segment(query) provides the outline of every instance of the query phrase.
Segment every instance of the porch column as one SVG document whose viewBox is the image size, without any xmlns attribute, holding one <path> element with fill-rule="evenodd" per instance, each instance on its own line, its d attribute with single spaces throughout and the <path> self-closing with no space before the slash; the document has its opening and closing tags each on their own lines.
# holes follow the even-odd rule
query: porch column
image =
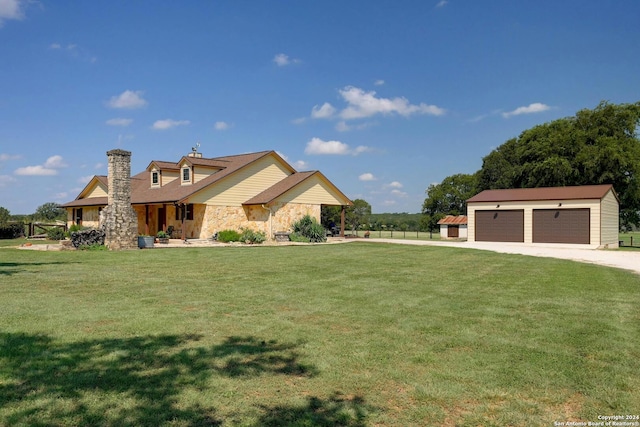
<svg viewBox="0 0 640 427">
<path fill-rule="evenodd" d="M 344 237 L 345 227 L 345 218 L 346 206 L 342 204 L 341 209 L 340 229 L 340 237 Z"/>
</svg>

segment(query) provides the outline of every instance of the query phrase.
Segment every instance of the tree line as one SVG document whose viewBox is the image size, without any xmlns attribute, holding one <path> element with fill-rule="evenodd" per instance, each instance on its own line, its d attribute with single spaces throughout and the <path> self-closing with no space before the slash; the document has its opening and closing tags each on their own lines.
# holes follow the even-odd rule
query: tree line
<svg viewBox="0 0 640 427">
<path fill-rule="evenodd" d="M 640 128 L 640 102 L 632 104 L 612 104 L 603 100 L 596 108 L 579 110 L 575 115 L 539 125 L 524 131 L 516 138 L 509 139 L 484 157 L 481 169 L 472 174 L 456 174 L 445 178 L 441 183 L 431 185 L 426 189 L 427 196 L 423 204 L 424 221 L 428 229 L 435 229 L 439 220 L 447 214 L 455 215 L 466 214 L 466 200 L 483 190 L 492 189 L 525 188 L 605 184 L 612 184 L 620 200 L 620 227 L 623 231 L 640 225 L 640 140 L 637 133 Z"/>
<path fill-rule="evenodd" d="M 7 208 L 0 206 L 0 225 L 5 225 L 12 222 L 18 222 L 25 223 L 37 221 L 42 221 L 42 222 L 59 220 L 66 221 L 67 215 L 66 210 L 58 204 L 54 202 L 48 202 L 38 207 L 33 214 L 24 214 L 12 215 Z"/>
</svg>

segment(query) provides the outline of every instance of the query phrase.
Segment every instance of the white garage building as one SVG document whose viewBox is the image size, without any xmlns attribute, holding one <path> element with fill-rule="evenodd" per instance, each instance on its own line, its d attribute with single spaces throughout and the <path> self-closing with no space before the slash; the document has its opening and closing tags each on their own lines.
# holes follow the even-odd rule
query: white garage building
<svg viewBox="0 0 640 427">
<path fill-rule="evenodd" d="M 562 243 L 588 245 L 595 247 L 618 247 L 619 211 L 619 199 L 611 184 L 581 186 L 516 189 L 486 190 L 467 200 L 468 226 L 468 241 L 514 242 L 529 243 Z"/>
</svg>

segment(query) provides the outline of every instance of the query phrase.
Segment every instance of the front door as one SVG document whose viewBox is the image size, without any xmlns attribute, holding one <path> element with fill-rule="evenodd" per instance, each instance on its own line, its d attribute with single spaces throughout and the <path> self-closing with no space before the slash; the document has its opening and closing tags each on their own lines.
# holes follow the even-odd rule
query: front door
<svg viewBox="0 0 640 427">
<path fill-rule="evenodd" d="M 158 220 L 157 225 L 158 223 L 158 230 L 156 231 L 166 231 L 167 227 L 166 212 L 166 207 L 163 206 L 158 209 Z"/>
</svg>

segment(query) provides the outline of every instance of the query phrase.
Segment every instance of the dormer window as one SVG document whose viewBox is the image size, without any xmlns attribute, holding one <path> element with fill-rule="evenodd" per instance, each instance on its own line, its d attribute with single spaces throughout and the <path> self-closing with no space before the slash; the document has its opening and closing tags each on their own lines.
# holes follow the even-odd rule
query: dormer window
<svg viewBox="0 0 640 427">
<path fill-rule="evenodd" d="M 191 172 L 189 167 L 183 167 L 182 170 L 182 183 L 185 184 L 191 183 Z"/>
<path fill-rule="evenodd" d="M 151 183 L 152 187 L 159 187 L 160 185 L 160 175 L 159 171 L 152 171 L 151 174 Z"/>
</svg>

